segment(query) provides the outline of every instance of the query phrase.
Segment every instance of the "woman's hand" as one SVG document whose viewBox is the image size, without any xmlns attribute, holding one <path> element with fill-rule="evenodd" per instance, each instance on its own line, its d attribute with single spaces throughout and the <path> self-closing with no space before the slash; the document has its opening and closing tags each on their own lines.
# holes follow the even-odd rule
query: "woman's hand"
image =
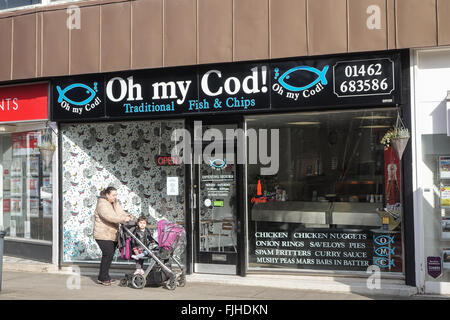
<svg viewBox="0 0 450 320">
<path fill-rule="evenodd" d="M 125 222 L 130 222 L 128 221 L 132 220 L 128 214 L 125 218 Z"/>
</svg>

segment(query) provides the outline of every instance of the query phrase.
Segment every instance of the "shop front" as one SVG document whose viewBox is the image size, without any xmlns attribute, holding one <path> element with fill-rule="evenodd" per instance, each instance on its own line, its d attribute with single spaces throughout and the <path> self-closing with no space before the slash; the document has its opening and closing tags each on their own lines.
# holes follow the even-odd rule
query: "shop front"
<svg viewBox="0 0 450 320">
<path fill-rule="evenodd" d="M 122 206 L 135 216 L 146 215 L 154 226 L 162 217 L 184 226 L 189 236 L 184 260 L 189 272 L 245 275 L 250 272 L 276 272 L 294 271 L 360 275 L 366 275 L 369 267 L 374 266 L 384 274 L 408 279 L 408 266 L 414 267 L 410 244 L 412 232 L 405 222 L 413 219 L 412 206 L 403 206 L 405 176 L 410 176 L 411 167 L 401 163 L 393 148 L 385 148 L 380 142 L 387 130 L 395 125 L 397 117 L 409 112 L 405 72 L 409 66 L 409 56 L 402 51 L 340 55 L 121 72 L 54 79 L 52 86 L 51 119 L 59 123 L 61 136 L 62 182 L 61 207 L 61 263 L 99 263 L 100 251 L 92 237 L 93 221 L 96 199 L 101 189 L 111 185 L 116 186 Z M 127 263 L 117 254 L 114 261 L 118 265 Z"/>
<path fill-rule="evenodd" d="M 56 144 L 56 138 L 48 120 L 48 83 L 32 83 L 34 84 L 16 85 L 0 87 L 0 221 L 0 225 L 6 232 L 4 252 L 8 255 L 38 260 L 48 262 L 57 262 L 56 248 L 53 246 L 55 237 L 53 233 L 54 227 L 54 206 L 57 202 L 57 197 L 55 192 L 57 184 L 57 168 L 53 159 L 53 153 L 47 153 L 43 148 Z"/>
<path fill-rule="evenodd" d="M 412 93 L 414 124 L 415 160 L 413 164 L 416 169 L 414 179 L 416 218 L 416 256 L 418 286 L 422 293 L 443 294 L 450 294 L 450 206 L 449 189 L 450 132 L 449 103 L 450 99 L 448 82 L 450 62 L 450 48 L 431 48 L 411 51 L 411 56 L 413 80 Z"/>
</svg>

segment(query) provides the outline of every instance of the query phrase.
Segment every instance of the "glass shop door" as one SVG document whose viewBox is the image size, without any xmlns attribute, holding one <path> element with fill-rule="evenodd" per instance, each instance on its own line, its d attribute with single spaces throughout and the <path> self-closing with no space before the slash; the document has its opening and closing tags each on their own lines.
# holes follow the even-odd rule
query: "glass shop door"
<svg viewBox="0 0 450 320">
<path fill-rule="evenodd" d="M 193 179 L 194 205 L 195 237 L 194 272 L 203 273 L 230 274 L 237 274 L 238 252 L 238 216 L 237 178 L 239 167 L 236 161 L 236 140 L 214 140 L 206 141 L 195 141 L 198 151 L 201 150 L 201 154 L 193 154 L 197 160 L 194 164 Z M 224 139 L 226 128 L 236 129 L 237 125 L 204 126 L 203 131 L 213 128 L 217 132 L 222 131 Z"/>
</svg>

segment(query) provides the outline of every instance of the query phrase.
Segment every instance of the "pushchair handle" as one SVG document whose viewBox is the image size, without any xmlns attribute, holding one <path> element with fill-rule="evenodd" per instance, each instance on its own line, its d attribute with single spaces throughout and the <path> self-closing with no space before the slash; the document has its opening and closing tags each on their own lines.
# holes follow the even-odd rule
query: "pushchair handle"
<svg viewBox="0 0 450 320">
<path fill-rule="evenodd" d="M 131 221 L 125 222 L 122 223 L 123 226 L 127 227 L 127 228 L 136 226 L 136 221 L 132 220 Z"/>
</svg>

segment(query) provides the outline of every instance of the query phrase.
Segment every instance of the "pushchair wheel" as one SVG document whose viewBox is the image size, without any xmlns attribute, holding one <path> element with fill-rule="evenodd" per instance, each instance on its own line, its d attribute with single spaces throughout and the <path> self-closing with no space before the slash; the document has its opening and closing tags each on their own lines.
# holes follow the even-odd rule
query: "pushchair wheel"
<svg viewBox="0 0 450 320">
<path fill-rule="evenodd" d="M 146 280 L 143 275 L 139 274 L 135 275 L 134 274 L 131 280 L 132 286 L 137 289 L 141 289 L 145 287 L 146 283 Z"/>
<path fill-rule="evenodd" d="M 180 287 L 184 287 L 186 284 L 186 279 L 185 275 L 180 275 L 179 279 L 178 277 L 177 285 Z"/>
<path fill-rule="evenodd" d="M 171 290 L 175 290 L 177 286 L 177 281 L 176 277 L 172 277 L 174 278 L 170 278 L 167 282 L 165 286 L 167 289 Z"/>
</svg>

